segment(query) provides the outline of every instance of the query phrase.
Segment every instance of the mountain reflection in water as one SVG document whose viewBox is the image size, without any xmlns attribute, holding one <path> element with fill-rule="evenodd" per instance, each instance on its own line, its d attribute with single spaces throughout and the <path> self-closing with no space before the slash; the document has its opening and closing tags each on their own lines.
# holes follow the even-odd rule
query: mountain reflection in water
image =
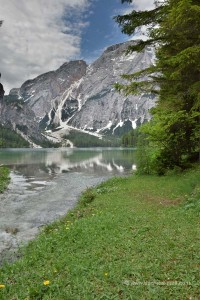
<svg viewBox="0 0 200 300">
<path fill-rule="evenodd" d="M 112 149 L 97 148 L 85 149 L 76 149 L 61 148 L 59 149 L 6 149 L 0 151 L 0 164 L 4 164 L 10 167 L 13 171 L 17 171 L 26 176 L 32 176 L 36 177 L 41 175 L 41 173 L 48 174 L 52 176 L 56 174 L 67 172 L 81 172 L 103 174 L 108 172 L 114 175 L 126 173 L 135 169 L 135 157 L 133 149 L 122 149 L 118 148 Z"/>
</svg>

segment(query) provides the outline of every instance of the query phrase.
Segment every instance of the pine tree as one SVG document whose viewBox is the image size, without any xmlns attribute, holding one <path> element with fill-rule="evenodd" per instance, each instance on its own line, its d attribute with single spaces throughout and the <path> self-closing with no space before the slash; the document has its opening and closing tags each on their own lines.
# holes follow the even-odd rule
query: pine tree
<svg viewBox="0 0 200 300">
<path fill-rule="evenodd" d="M 146 45 L 154 45 L 156 48 L 156 65 L 134 74 L 122 76 L 131 82 L 127 86 L 117 85 L 117 88 L 127 93 L 137 94 L 143 90 L 159 93 L 157 106 L 152 111 L 153 118 L 151 122 L 144 126 L 144 130 L 148 137 L 152 145 L 156 150 L 154 156 L 154 165 L 159 169 L 159 173 L 163 173 L 167 169 L 176 166 L 183 168 L 193 161 L 197 160 L 197 155 L 200 151 L 200 37 L 199 33 L 200 23 L 200 7 L 199 0 L 166 0 L 163 2 L 157 2 L 155 8 L 150 11 L 132 12 L 128 15 L 115 17 L 122 28 L 123 32 L 130 35 L 133 34 L 136 28 L 142 25 L 147 25 L 149 28 L 149 40 L 139 42 L 137 46 L 129 48 L 128 51 L 142 51 Z M 149 73 L 151 80 L 138 82 L 136 80 L 145 75 Z M 133 2 L 130 0 L 124 0 L 121 2 Z M 159 92 L 157 88 L 159 85 Z"/>
</svg>

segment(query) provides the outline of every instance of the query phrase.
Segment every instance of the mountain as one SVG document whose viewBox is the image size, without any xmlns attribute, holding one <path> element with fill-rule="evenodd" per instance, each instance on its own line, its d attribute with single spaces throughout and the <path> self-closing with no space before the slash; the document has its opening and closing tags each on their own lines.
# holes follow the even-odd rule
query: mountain
<svg viewBox="0 0 200 300">
<path fill-rule="evenodd" d="M 86 75 L 77 83 L 77 87 L 73 88 L 63 103 L 63 108 L 65 108 L 69 100 L 73 99 L 77 101 L 78 108 L 75 114 L 69 119 L 62 118 L 61 123 L 67 121 L 68 125 L 90 131 L 102 133 L 109 133 L 117 135 L 128 129 L 134 128 L 145 121 L 150 119 L 149 110 L 151 107 L 155 105 L 155 99 L 151 96 L 146 94 L 142 94 L 139 96 L 126 96 L 117 92 L 114 88 L 114 83 L 117 82 L 126 83 L 121 78 L 121 74 L 130 74 L 147 67 L 153 63 L 154 59 L 154 52 L 152 48 L 146 48 L 144 52 L 140 53 L 135 52 L 125 56 L 125 51 L 128 45 L 133 44 L 133 42 L 127 42 L 129 43 L 119 44 L 109 47 L 103 54 L 103 55 L 87 68 Z"/>
<path fill-rule="evenodd" d="M 24 102 L 17 99 L 13 97 L 2 96 L 0 99 L 0 122 L 3 127 L 8 129 L 13 130 L 25 140 L 32 146 L 36 147 L 38 143 L 39 144 L 44 142 L 48 142 L 47 138 L 42 135 L 40 130 L 39 125 L 36 121 L 35 115 L 29 106 L 24 103 Z M 36 143 L 35 145 L 34 140 Z"/>
<path fill-rule="evenodd" d="M 155 97 L 148 94 L 142 94 L 139 96 L 130 95 L 126 96 L 117 92 L 114 87 L 115 82 L 125 83 L 120 76 L 123 74 L 130 74 L 145 68 L 154 63 L 154 49 L 148 46 L 143 52 L 139 53 L 134 52 L 128 55 L 125 52 L 128 46 L 138 41 L 130 41 L 128 42 L 119 44 L 108 47 L 96 61 L 88 66 L 83 60 L 72 61 L 64 63 L 59 69 L 41 75 L 31 80 L 26 81 L 19 89 L 12 89 L 7 99 L 14 99 L 15 103 L 21 103 L 23 110 L 23 117 L 24 122 L 27 127 L 34 126 L 27 123 L 30 122 L 36 123 L 36 129 L 38 125 L 40 130 L 57 128 L 61 130 L 62 134 L 67 133 L 73 128 L 93 134 L 105 134 L 120 135 L 124 132 L 150 119 L 149 109 L 155 105 Z M 9 118 L 13 123 L 18 124 L 19 118 L 15 115 L 8 112 Z"/>
<path fill-rule="evenodd" d="M 67 90 L 71 88 L 72 84 L 82 78 L 86 74 L 86 70 L 87 66 L 85 62 L 81 60 L 76 61 L 72 61 L 65 63 L 57 70 L 46 73 L 39 76 L 34 79 L 26 81 L 21 87 L 20 89 L 12 89 L 8 95 L 14 96 L 26 103 L 31 109 L 34 113 L 39 124 L 42 120 L 49 115 L 50 119 L 54 116 L 54 112 L 56 112 L 63 96 Z"/>
</svg>

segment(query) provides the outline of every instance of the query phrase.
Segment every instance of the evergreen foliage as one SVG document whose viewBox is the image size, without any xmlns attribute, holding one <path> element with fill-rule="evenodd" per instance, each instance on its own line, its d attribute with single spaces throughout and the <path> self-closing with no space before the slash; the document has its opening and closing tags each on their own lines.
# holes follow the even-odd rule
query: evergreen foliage
<svg viewBox="0 0 200 300">
<path fill-rule="evenodd" d="M 61 147 L 61 143 L 56 143 L 46 139 L 43 140 L 35 138 L 33 135 L 31 138 L 31 141 L 37 145 L 41 146 L 43 148 L 57 148 Z"/>
<path fill-rule="evenodd" d="M 18 148 L 29 147 L 29 143 L 18 134 L 14 131 L 9 128 L 3 127 L 5 126 L 0 125 L 0 148 Z"/>
<path fill-rule="evenodd" d="M 120 139 L 117 138 L 112 136 L 106 137 L 102 138 L 104 139 L 99 139 L 98 137 L 82 132 L 73 131 L 72 129 L 69 134 L 63 137 L 69 140 L 77 147 L 86 147 L 84 148 L 91 147 L 116 147 L 120 146 Z"/>
<path fill-rule="evenodd" d="M 135 129 L 134 129 L 128 132 L 122 136 L 121 143 L 123 147 L 136 147 L 138 139 L 139 133 L 139 129 L 137 128 Z"/>
<path fill-rule="evenodd" d="M 127 94 L 137 94 L 143 91 L 158 93 L 159 97 L 156 108 L 152 109 L 151 112 L 153 117 L 151 122 L 143 126 L 142 130 L 145 134 L 149 146 L 155 149 L 152 160 L 154 166 L 159 166 L 159 173 L 165 173 L 166 170 L 176 167 L 185 168 L 189 166 L 191 162 L 199 159 L 200 145 L 200 56 L 200 37 L 199 33 L 200 23 L 200 5 L 199 0 L 165 0 L 162 2 L 156 2 L 155 9 L 148 11 L 133 11 L 129 14 L 122 16 L 117 16 L 116 20 L 122 28 L 122 32 L 130 35 L 134 33 L 135 29 L 145 24 L 148 29 L 148 40 L 139 42 L 138 45 L 129 47 L 128 51 L 142 51 L 146 45 L 154 45 L 156 49 L 156 62 L 154 66 L 131 75 L 122 76 L 130 82 L 127 86 L 117 84 L 118 91 L 123 91 Z M 136 81 L 149 73 L 148 80 Z M 130 0 L 125 0 L 121 2 L 133 2 Z"/>
</svg>

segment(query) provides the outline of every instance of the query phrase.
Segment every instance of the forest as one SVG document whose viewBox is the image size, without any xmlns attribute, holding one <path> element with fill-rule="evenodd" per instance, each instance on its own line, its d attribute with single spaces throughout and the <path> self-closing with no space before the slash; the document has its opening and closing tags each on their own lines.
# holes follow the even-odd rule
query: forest
<svg viewBox="0 0 200 300">
<path fill-rule="evenodd" d="M 101 140 L 99 137 L 82 132 L 74 131 L 76 130 L 71 130 L 69 134 L 69 135 L 64 136 L 63 138 L 71 141 L 75 147 L 87 147 L 85 148 L 92 147 L 117 147 L 121 146 L 121 139 L 113 136 L 104 136 Z"/>
<path fill-rule="evenodd" d="M 20 148 L 29 147 L 29 143 L 13 130 L 10 129 L 10 128 L 0 125 L 0 148 Z"/>
<path fill-rule="evenodd" d="M 140 157 L 138 164 L 138 168 L 141 173 L 155 172 L 161 175 L 174 168 L 185 169 L 192 166 L 193 162 L 199 162 L 200 156 L 200 61 L 200 37 L 199 33 L 200 23 L 200 9 L 199 0 L 166 0 L 164 1 L 155 1 L 155 8 L 149 11 L 133 11 L 127 14 L 116 16 L 115 19 L 121 27 L 123 33 L 131 36 L 140 27 L 145 25 L 148 36 L 147 40 L 142 40 L 135 46 L 130 46 L 127 51 L 128 53 L 134 51 L 142 51 L 147 45 L 156 48 L 156 59 L 155 64 L 148 68 L 133 74 L 124 74 L 123 78 L 127 80 L 127 85 L 115 84 L 118 91 L 128 94 L 140 94 L 144 92 L 157 95 L 158 99 L 156 107 L 151 110 L 152 120 L 141 127 L 140 132 L 143 138 L 137 145 L 140 152 L 146 153 L 145 158 Z M 132 3 L 132 0 L 122 0 L 122 2 Z M 145 75 L 148 79 L 146 80 L 140 79 Z"/>
</svg>

